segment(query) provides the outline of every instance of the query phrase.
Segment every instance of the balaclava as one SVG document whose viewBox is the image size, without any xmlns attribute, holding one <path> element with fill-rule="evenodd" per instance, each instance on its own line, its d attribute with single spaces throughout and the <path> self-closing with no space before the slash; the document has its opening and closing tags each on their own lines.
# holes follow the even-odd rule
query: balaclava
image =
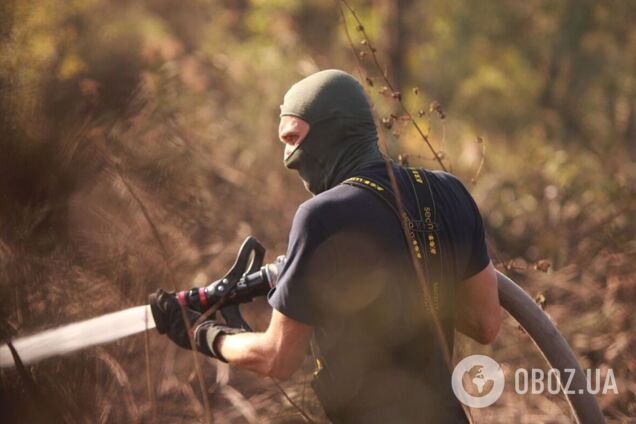
<svg viewBox="0 0 636 424">
<path fill-rule="evenodd" d="M 354 174 L 356 170 L 383 158 L 377 146 L 377 134 L 369 102 L 360 83 L 348 73 L 338 70 L 325 70 L 311 75 L 293 85 L 286 94 L 281 109 L 281 116 L 294 116 L 304 120 L 310 124 L 310 131 L 302 142 L 284 162 L 287 168 L 297 170 L 307 190 L 315 195 L 333 187 Z"/>
</svg>

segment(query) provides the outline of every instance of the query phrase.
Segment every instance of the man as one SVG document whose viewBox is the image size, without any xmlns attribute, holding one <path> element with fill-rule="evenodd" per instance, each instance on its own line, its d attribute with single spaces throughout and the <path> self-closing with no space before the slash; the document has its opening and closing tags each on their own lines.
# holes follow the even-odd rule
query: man
<svg viewBox="0 0 636 424">
<path fill-rule="evenodd" d="M 494 270 L 485 246 L 483 225 L 476 205 L 461 183 L 450 174 L 393 167 L 405 212 L 419 214 L 421 200 L 411 189 L 413 178 L 427 188 L 434 211 L 434 246 L 426 251 L 413 240 L 429 278 L 434 305 L 426 304 L 409 251 L 412 247 L 403 230 L 395 207 L 354 181 L 366 181 L 380 191 L 391 192 L 387 165 L 377 146 L 377 135 L 370 105 L 361 85 L 349 73 L 329 69 L 312 75 L 294 84 L 284 97 L 278 136 L 285 145 L 284 166 L 298 172 L 305 186 L 314 196 L 299 207 L 291 229 L 286 260 L 277 285 L 268 300 L 274 309 L 268 329 L 264 333 L 248 332 L 229 328 L 215 321 L 206 321 L 193 330 L 198 351 L 240 367 L 280 379 L 287 379 L 299 368 L 314 336 L 313 351 L 319 367 L 314 387 L 332 422 L 465 422 L 466 418 L 451 390 L 449 368 L 444 359 L 444 343 L 451 352 L 455 328 L 483 344 L 492 342 L 498 331 L 501 318 Z M 184 348 L 190 347 L 181 314 L 173 298 L 164 297 L 157 303 L 173 323 L 167 335 Z M 434 329 L 433 313 L 441 324 L 445 340 L 440 340 Z M 436 256 L 440 260 L 434 264 L 427 259 Z"/>
</svg>

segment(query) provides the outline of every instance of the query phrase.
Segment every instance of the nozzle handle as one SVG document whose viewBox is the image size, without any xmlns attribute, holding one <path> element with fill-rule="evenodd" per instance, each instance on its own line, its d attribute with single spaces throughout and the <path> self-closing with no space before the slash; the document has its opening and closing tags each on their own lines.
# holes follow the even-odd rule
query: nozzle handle
<svg viewBox="0 0 636 424">
<path fill-rule="evenodd" d="M 265 252 L 264 246 L 253 236 L 248 236 L 244 241 L 239 250 L 236 260 L 226 275 L 222 279 L 221 281 L 225 280 L 225 284 L 230 288 L 238 283 L 244 275 L 249 275 L 259 270 L 263 263 Z M 227 295 L 228 291 L 227 290 L 221 295 Z"/>
</svg>

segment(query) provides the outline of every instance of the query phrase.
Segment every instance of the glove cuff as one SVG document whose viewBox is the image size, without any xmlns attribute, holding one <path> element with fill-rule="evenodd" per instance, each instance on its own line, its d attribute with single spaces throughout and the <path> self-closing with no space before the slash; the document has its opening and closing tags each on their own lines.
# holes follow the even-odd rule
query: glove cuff
<svg viewBox="0 0 636 424">
<path fill-rule="evenodd" d="M 225 326 L 212 321 L 213 322 L 205 322 L 199 325 L 195 330 L 195 340 L 198 351 L 223 362 L 228 363 L 227 359 L 217 350 L 216 341 L 220 335 L 229 334 L 236 334 L 246 332 L 242 329 Z"/>
</svg>

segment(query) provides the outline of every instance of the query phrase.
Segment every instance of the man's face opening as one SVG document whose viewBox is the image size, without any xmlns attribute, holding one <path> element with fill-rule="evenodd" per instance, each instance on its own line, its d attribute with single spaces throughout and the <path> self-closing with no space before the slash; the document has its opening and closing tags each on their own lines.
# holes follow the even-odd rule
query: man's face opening
<svg viewBox="0 0 636 424">
<path fill-rule="evenodd" d="M 292 116 L 282 116 L 279 125 L 279 140 L 285 144 L 284 159 L 287 159 L 304 140 L 309 132 L 311 126 L 307 122 L 299 118 Z"/>
</svg>

